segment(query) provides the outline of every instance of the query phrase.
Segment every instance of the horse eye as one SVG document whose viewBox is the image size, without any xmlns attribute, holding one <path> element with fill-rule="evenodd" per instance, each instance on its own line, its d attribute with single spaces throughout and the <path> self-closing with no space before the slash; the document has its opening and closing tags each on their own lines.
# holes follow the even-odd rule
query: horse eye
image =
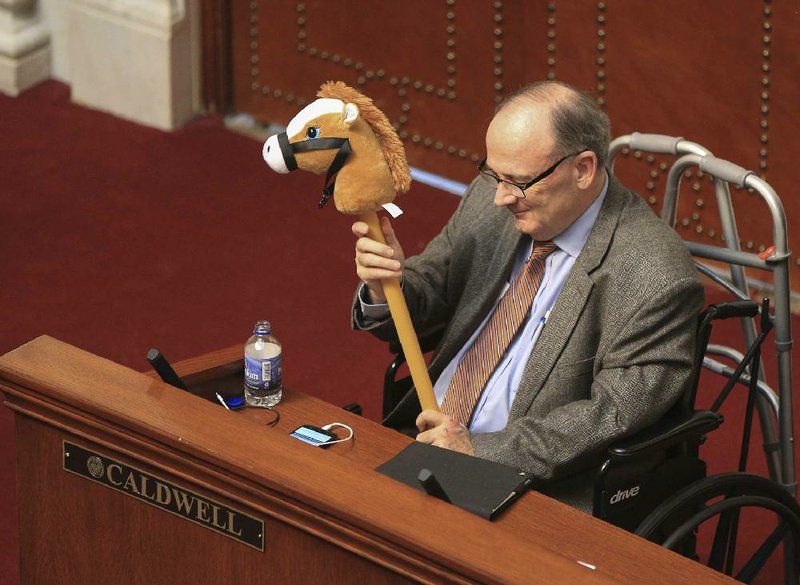
<svg viewBox="0 0 800 585">
<path fill-rule="evenodd" d="M 317 127 L 309 127 L 306 133 L 306 137 L 309 139 L 314 139 L 318 137 L 319 135 L 319 128 Z"/>
</svg>

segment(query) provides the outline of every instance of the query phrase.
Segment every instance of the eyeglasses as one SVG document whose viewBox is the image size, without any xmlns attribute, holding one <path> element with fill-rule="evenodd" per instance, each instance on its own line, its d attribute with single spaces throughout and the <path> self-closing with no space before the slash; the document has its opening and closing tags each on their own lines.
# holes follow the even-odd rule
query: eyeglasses
<svg viewBox="0 0 800 585">
<path fill-rule="evenodd" d="M 580 151 L 564 156 L 544 171 L 526 183 L 519 183 L 500 178 L 493 173 L 490 169 L 486 169 L 486 157 L 481 161 L 477 168 L 483 181 L 492 188 L 496 189 L 499 183 L 505 183 L 513 195 L 520 199 L 525 198 L 525 191 L 534 185 L 552 174 L 560 164 L 569 158 L 581 154 L 590 149 L 585 149 Z"/>
</svg>

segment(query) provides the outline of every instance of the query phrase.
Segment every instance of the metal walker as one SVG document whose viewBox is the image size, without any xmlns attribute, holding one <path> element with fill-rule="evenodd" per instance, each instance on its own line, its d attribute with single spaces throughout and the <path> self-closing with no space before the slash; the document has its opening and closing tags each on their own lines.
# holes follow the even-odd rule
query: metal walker
<svg viewBox="0 0 800 585">
<path fill-rule="evenodd" d="M 774 303 L 770 315 L 768 301 L 750 317 L 740 319 L 747 351 L 743 353 L 731 347 L 709 343 L 703 361 L 703 367 L 729 379 L 729 383 L 712 408 L 715 412 L 736 383 L 751 388 L 748 410 L 757 409 L 770 480 L 743 473 L 747 457 L 747 446 L 743 444 L 739 473 L 708 477 L 684 490 L 651 514 L 640 527 L 644 534 L 682 504 L 681 497 L 702 509 L 698 516 L 712 516 L 712 509 L 729 523 L 727 533 L 715 538 L 716 559 L 708 563 L 716 569 L 732 574 L 739 514 L 734 496 L 728 504 L 703 505 L 711 493 L 738 496 L 738 506 L 757 506 L 783 514 L 781 523 L 756 554 L 736 577 L 748 581 L 753 578 L 779 542 L 785 541 L 784 555 L 786 583 L 800 583 L 796 559 L 788 558 L 800 552 L 800 543 L 790 537 L 800 530 L 800 515 L 798 515 L 792 409 L 790 285 L 789 281 L 790 253 L 788 247 L 786 219 L 782 203 L 772 187 L 754 173 L 728 161 L 717 158 L 703 146 L 679 137 L 634 133 L 613 139 L 609 151 L 609 167 L 612 172 L 615 160 L 624 149 L 678 157 L 669 169 L 663 204 L 660 215 L 672 228 L 676 226 L 678 197 L 681 181 L 687 170 L 695 169 L 712 177 L 725 246 L 716 246 L 687 241 L 687 246 L 694 257 L 728 264 L 730 274 L 724 275 L 706 265 L 697 263 L 698 270 L 740 300 L 750 300 L 750 291 L 744 267 L 757 268 L 773 273 Z M 741 250 L 729 185 L 752 190 L 765 202 L 771 216 L 773 245 L 767 257 Z M 777 394 L 767 383 L 760 361 L 760 345 L 773 329 L 778 371 Z M 705 519 L 692 524 L 688 521 L 676 533 L 684 537 Z M 725 357 L 738 365 L 733 369 L 714 359 L 714 355 Z M 747 421 L 744 442 L 748 439 L 750 430 Z M 756 330 L 760 318 L 761 334 Z M 750 372 L 757 373 L 751 381 Z"/>
</svg>

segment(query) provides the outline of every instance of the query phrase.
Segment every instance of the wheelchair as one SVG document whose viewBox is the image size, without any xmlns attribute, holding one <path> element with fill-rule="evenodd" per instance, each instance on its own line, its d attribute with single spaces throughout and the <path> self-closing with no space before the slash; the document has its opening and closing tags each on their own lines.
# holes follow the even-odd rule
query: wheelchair
<svg viewBox="0 0 800 585">
<path fill-rule="evenodd" d="M 674 228 L 677 221 L 677 204 L 681 180 L 692 171 L 713 181 L 724 247 L 686 241 L 694 258 L 709 260 L 717 265 L 697 264 L 698 271 L 733 296 L 733 300 L 710 304 L 698 318 L 697 345 L 692 382 L 679 402 L 655 425 L 609 446 L 595 480 L 593 510 L 594 516 L 698 561 L 746 583 L 758 582 L 759 575 L 782 544 L 784 583 L 800 585 L 800 515 L 794 465 L 791 377 L 791 341 L 789 261 L 786 220 L 780 200 L 770 185 L 750 171 L 716 157 L 704 147 L 679 137 L 635 133 L 617 138 L 610 144 L 609 167 L 612 171 L 618 155 L 645 153 L 678 157 L 669 168 L 661 217 Z M 746 389 L 745 417 L 737 470 L 709 475 L 700 451 L 709 434 L 725 422 L 720 408 L 739 386 Z M 767 204 L 773 224 L 773 247 L 760 255 L 741 251 L 730 193 L 730 185 L 756 193 Z M 383 406 L 384 419 L 411 387 L 410 377 L 397 378 L 405 357 L 397 345 L 392 347 L 395 356 L 385 372 Z M 771 271 L 773 278 L 773 301 L 752 302 L 744 267 Z M 745 350 L 709 343 L 713 326 L 728 319 L 740 320 Z M 759 422 L 769 477 L 748 473 L 749 448 L 755 414 Z M 722 388 L 709 409 L 696 408 L 697 391 L 703 370 L 725 380 Z M 761 352 L 762 344 L 773 335 L 778 375 L 778 393 L 766 383 Z M 742 560 L 740 544 L 754 509 L 761 533 L 766 528 L 770 533 Z M 442 331 L 422 332 L 420 342 L 423 352 L 433 350 Z M 717 356 L 732 362 L 730 366 L 718 360 Z M 728 274 L 715 266 L 726 265 Z"/>
</svg>

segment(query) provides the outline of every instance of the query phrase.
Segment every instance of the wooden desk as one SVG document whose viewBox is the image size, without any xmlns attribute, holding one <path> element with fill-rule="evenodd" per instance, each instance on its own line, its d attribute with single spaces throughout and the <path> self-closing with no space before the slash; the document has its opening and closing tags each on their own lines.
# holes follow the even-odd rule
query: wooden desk
<svg viewBox="0 0 800 585">
<path fill-rule="evenodd" d="M 526 494 L 496 522 L 487 521 L 374 472 L 373 468 L 396 454 L 410 439 L 375 423 L 296 391 L 286 390 L 279 408 L 282 420 L 274 428 L 264 425 L 271 413 L 253 408 L 232 413 L 213 403 L 175 389 L 146 374 L 139 373 L 45 336 L 0 357 L 0 375 L 7 405 L 15 411 L 20 522 L 21 578 L 23 583 L 428 583 L 726 583 L 730 579 L 534 492 Z M 64 469 L 65 445 L 69 443 L 88 449 L 265 523 L 263 552 L 193 521 Z M 241 383 L 241 350 L 239 346 L 176 364 L 177 373 L 203 393 Z M 288 437 L 288 433 L 301 423 L 344 422 L 355 429 L 355 440 L 321 450 Z"/>
</svg>

